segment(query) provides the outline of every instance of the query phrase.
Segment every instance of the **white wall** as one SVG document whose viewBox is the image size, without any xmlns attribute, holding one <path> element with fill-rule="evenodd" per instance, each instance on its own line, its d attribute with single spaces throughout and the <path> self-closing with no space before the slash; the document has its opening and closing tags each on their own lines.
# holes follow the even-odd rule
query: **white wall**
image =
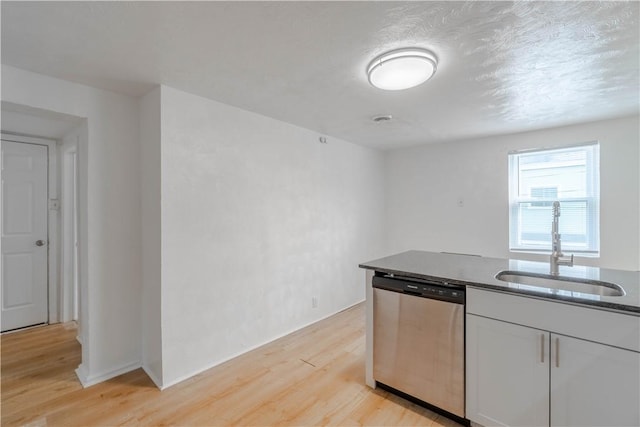
<svg viewBox="0 0 640 427">
<path fill-rule="evenodd" d="M 139 100 L 140 107 L 141 195 L 142 269 L 143 285 L 141 315 L 142 337 L 142 367 L 157 385 L 161 388 L 163 382 L 162 369 L 161 316 L 161 205 L 160 201 L 161 193 L 161 171 L 160 167 L 161 157 L 161 89 L 157 87 Z"/>
<path fill-rule="evenodd" d="M 597 140 L 601 141 L 601 259 L 578 261 L 613 268 L 640 270 L 640 156 L 639 119 L 635 117 L 541 131 L 426 146 L 382 153 L 328 137 L 329 144 L 320 144 L 314 132 L 166 87 L 159 88 L 140 100 L 2 65 L 2 101 L 86 119 L 80 133 L 80 202 L 83 360 L 78 375 L 88 385 L 143 365 L 158 385 L 166 387 L 218 363 L 352 305 L 364 298 L 364 272 L 357 268 L 358 263 L 405 249 L 461 252 L 508 258 L 507 152 L 511 150 Z M 456 206 L 459 197 L 465 202 L 462 208 Z M 319 307 L 311 308 L 314 295 Z M 389 245 L 382 243 L 383 230 Z"/>
<path fill-rule="evenodd" d="M 140 191 L 138 129 L 138 105 L 135 99 L 2 65 L 2 100 L 14 104 L 87 119 L 79 149 L 80 174 L 80 256 L 82 308 L 81 316 L 83 337 L 82 360 L 78 373 L 83 383 L 88 385 L 140 366 L 140 314 L 141 270 Z"/>
<path fill-rule="evenodd" d="M 328 137 L 328 144 L 320 144 L 314 132 L 166 87 L 162 87 L 162 312 L 163 384 L 167 386 L 225 360 L 352 305 L 364 299 L 364 272 L 357 268 L 358 263 L 383 255 L 380 234 L 383 224 L 383 158 L 382 153 Z M 318 308 L 312 308 L 312 296 L 318 297 Z"/>
<path fill-rule="evenodd" d="M 386 152 L 387 179 L 386 184 L 387 210 L 385 230 L 390 253 L 413 249 L 467 253 L 504 258 L 522 258 L 547 261 L 547 257 L 508 252 L 508 151 L 519 149 L 560 146 L 599 139 L 601 147 L 601 258 L 578 258 L 575 263 L 611 268 L 640 270 L 640 163 L 639 117 L 631 117 L 538 131 L 430 145 Z M 458 207 L 457 202 L 461 197 L 464 207 Z"/>
<path fill-rule="evenodd" d="M 19 106 L 83 119 L 79 134 L 81 312 L 83 353 L 78 375 L 87 386 L 143 365 L 156 384 L 165 387 L 204 369 L 361 301 L 364 297 L 364 274 L 356 264 L 382 255 L 383 193 L 382 153 L 330 138 L 328 144 L 320 144 L 316 133 L 169 88 L 159 88 L 139 100 L 2 65 L 2 100 Z M 317 297 L 318 308 L 312 308 L 312 297 Z"/>
</svg>

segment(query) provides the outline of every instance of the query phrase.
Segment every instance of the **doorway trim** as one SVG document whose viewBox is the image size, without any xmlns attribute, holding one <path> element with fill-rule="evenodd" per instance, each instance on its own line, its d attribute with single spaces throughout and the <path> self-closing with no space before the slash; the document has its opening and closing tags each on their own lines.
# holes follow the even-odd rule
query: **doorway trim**
<svg viewBox="0 0 640 427">
<path fill-rule="evenodd" d="M 14 134 L 3 131 L 0 135 L 1 140 L 6 141 L 29 144 L 43 145 L 47 147 L 48 159 L 48 181 L 47 185 L 48 209 L 47 213 L 48 221 L 48 273 L 47 277 L 48 303 L 48 324 L 59 322 L 59 296 L 58 269 L 59 237 L 58 239 L 59 210 L 60 204 L 58 192 L 57 151 L 58 142 L 54 139 Z"/>
<path fill-rule="evenodd" d="M 60 239 L 61 243 L 60 258 L 60 286 L 61 292 L 60 305 L 60 322 L 66 322 L 73 320 L 79 322 L 80 287 L 78 245 L 79 241 L 79 217 L 78 194 L 78 156 L 79 136 L 78 131 L 74 130 L 62 140 L 60 148 L 60 194 L 61 198 L 60 223 Z M 78 339 L 81 343 L 81 333 L 78 329 Z"/>
</svg>

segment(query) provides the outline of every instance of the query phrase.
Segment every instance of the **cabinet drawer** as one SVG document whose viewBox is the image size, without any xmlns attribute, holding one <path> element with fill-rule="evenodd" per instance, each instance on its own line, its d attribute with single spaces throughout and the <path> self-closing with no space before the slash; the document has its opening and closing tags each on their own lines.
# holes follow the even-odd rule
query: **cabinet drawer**
<svg viewBox="0 0 640 427">
<path fill-rule="evenodd" d="M 628 315 L 601 310 L 582 307 L 574 305 L 478 289 L 471 287 L 467 287 L 467 302 L 466 309 L 468 313 L 540 329 L 631 350 L 640 353 L 640 316 Z"/>
</svg>

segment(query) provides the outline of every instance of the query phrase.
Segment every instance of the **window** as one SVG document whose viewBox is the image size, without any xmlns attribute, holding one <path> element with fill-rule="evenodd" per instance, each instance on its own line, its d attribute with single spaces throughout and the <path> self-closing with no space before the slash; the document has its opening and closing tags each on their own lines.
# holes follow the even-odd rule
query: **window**
<svg viewBox="0 0 640 427">
<path fill-rule="evenodd" d="M 531 187 L 531 195 L 534 200 L 538 199 L 549 200 L 557 200 L 557 187 Z M 552 202 L 548 201 L 533 201 L 531 204 L 532 207 L 552 206 Z"/>
<path fill-rule="evenodd" d="M 557 149 L 514 152 L 509 154 L 510 251 L 551 252 L 552 203 L 559 200 L 561 215 L 559 221 L 563 252 L 576 253 L 594 256 L 599 255 L 599 146 L 596 142 L 583 145 Z"/>
</svg>

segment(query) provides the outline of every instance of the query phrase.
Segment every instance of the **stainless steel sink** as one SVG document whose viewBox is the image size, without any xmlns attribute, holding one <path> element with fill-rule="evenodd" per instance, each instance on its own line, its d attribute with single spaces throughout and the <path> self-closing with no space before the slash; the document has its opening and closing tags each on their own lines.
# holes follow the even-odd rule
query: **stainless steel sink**
<svg viewBox="0 0 640 427">
<path fill-rule="evenodd" d="M 624 289 L 618 285 L 612 283 L 595 280 L 543 274 L 518 271 L 502 271 L 496 274 L 495 278 L 505 282 L 514 283 L 561 291 L 574 292 L 595 295 L 612 297 L 625 295 Z"/>
</svg>

